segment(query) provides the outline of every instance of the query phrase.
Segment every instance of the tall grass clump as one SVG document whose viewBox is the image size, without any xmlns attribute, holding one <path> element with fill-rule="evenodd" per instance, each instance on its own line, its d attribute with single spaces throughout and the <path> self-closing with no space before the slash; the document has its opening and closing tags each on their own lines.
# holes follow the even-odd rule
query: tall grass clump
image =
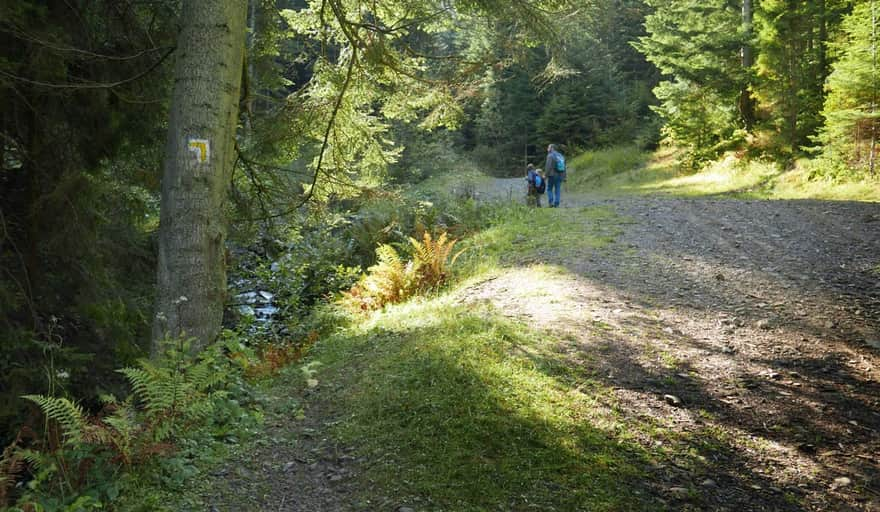
<svg viewBox="0 0 880 512">
<path fill-rule="evenodd" d="M 645 167 L 650 157 L 650 153 L 645 152 L 634 146 L 621 146 L 605 149 L 585 152 L 570 160 L 566 186 L 574 192 L 587 192 L 604 186 L 609 179 L 615 176 L 636 171 Z"/>
</svg>

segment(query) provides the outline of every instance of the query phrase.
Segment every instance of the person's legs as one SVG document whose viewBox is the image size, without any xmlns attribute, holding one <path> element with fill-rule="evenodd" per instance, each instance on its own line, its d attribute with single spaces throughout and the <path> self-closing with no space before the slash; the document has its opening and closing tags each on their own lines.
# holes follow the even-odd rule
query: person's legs
<svg viewBox="0 0 880 512">
<path fill-rule="evenodd" d="M 561 176 L 556 175 L 548 178 L 548 184 L 547 188 L 548 198 L 548 206 L 553 207 L 558 207 L 560 199 Z"/>
<path fill-rule="evenodd" d="M 556 184 L 555 201 L 555 207 L 559 207 L 561 199 L 561 188 L 564 176 L 561 175 L 557 176 Z"/>
</svg>

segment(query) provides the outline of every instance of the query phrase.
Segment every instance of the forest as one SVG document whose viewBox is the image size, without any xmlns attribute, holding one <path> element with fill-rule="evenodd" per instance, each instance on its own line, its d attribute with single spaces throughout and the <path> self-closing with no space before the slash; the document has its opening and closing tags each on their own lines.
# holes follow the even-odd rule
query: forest
<svg viewBox="0 0 880 512">
<path fill-rule="evenodd" d="M 16 0 L 0 3 L 0 511 L 141 510 L 792 510 L 880 511 L 880 177 L 877 168 L 880 2 L 861 0 Z M 550 170 L 549 143 L 565 154 L 560 210 L 526 206 L 526 166 Z"/>
</svg>

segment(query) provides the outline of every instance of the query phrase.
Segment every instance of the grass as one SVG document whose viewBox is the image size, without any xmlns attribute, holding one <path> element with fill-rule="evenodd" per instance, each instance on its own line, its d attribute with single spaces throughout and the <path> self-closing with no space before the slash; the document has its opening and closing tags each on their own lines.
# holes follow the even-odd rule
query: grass
<svg viewBox="0 0 880 512">
<path fill-rule="evenodd" d="M 679 166 L 674 149 L 665 148 L 653 153 L 641 152 L 634 147 L 619 147 L 605 150 L 585 152 L 571 160 L 568 187 L 574 193 L 601 193 L 607 195 L 630 194 L 658 194 L 682 197 L 697 197 L 714 196 L 747 199 L 806 199 L 880 201 L 880 179 L 867 177 L 862 179 L 844 180 L 818 179 L 811 178 L 811 167 L 819 164 L 807 160 L 799 161 L 792 169 L 786 170 L 771 162 L 741 160 L 730 154 L 696 172 L 685 170 Z"/>
<path fill-rule="evenodd" d="M 321 345 L 312 356 L 326 365 L 320 372 L 324 380 L 333 379 L 338 391 L 333 396 L 340 408 L 352 414 L 336 429 L 343 440 L 359 446 L 369 460 L 381 461 L 370 469 L 371 479 L 387 494 L 420 498 L 434 510 L 519 510 L 534 507 L 544 510 L 653 510 L 638 493 L 638 482 L 646 455 L 638 445 L 617 438 L 617 416 L 608 408 L 609 390 L 572 370 L 552 348 L 556 340 L 488 310 L 477 311 L 441 297 L 391 308 L 352 331 Z"/>
<path fill-rule="evenodd" d="M 595 379 L 590 371 L 571 363 L 559 348 L 567 342 L 551 332 L 539 330 L 502 315 L 487 306 L 461 305 L 456 289 L 445 293 L 386 308 L 316 345 L 308 358 L 313 378 L 320 381 L 335 409 L 347 412 L 343 420 L 332 427 L 334 436 L 355 447 L 371 462 L 365 484 L 376 495 L 363 500 L 381 500 L 383 496 L 419 503 L 419 510 L 576 510 L 609 511 L 662 510 L 664 505 L 650 499 L 642 479 L 650 456 L 623 428 L 611 389 Z M 466 283 L 483 280 L 507 267 L 526 265 L 536 281 L 566 272 L 561 266 L 535 264 L 551 255 L 554 260 L 607 247 L 617 233 L 621 220 L 604 208 L 585 208 L 579 211 L 532 209 L 515 205 L 501 205 L 493 210 L 494 226 L 463 242 L 468 248 L 460 276 Z M 302 369 L 290 369 L 283 386 L 307 386 Z M 548 294 L 539 285 L 530 290 L 536 303 Z"/>
<path fill-rule="evenodd" d="M 607 247 L 619 234 L 624 220 L 617 216 L 611 209 L 603 207 L 585 207 L 574 210 L 539 208 L 528 208 L 520 205 L 504 204 L 493 209 L 491 227 L 462 242 L 461 247 L 466 250 L 461 259 L 465 276 L 478 276 L 506 265 L 525 265 L 545 262 L 549 260 L 572 261 L 589 252 Z"/>
</svg>

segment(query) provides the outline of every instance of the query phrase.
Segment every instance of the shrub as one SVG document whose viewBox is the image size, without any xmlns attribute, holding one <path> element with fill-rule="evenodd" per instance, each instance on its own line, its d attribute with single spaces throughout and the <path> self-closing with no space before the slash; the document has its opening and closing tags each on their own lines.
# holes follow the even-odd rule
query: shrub
<svg viewBox="0 0 880 512">
<path fill-rule="evenodd" d="M 435 240 L 427 230 L 420 241 L 413 238 L 408 238 L 413 252 L 412 260 L 404 261 L 396 250 L 390 245 L 382 245 L 377 250 L 378 263 L 369 268 L 367 272 L 352 289 L 343 294 L 342 302 L 350 309 L 357 311 L 366 311 L 378 309 L 388 304 L 401 302 L 420 292 L 436 289 L 446 283 L 448 276 L 448 270 L 462 252 L 451 255 L 457 240 L 448 238 L 446 232 L 441 233 Z"/>
</svg>

